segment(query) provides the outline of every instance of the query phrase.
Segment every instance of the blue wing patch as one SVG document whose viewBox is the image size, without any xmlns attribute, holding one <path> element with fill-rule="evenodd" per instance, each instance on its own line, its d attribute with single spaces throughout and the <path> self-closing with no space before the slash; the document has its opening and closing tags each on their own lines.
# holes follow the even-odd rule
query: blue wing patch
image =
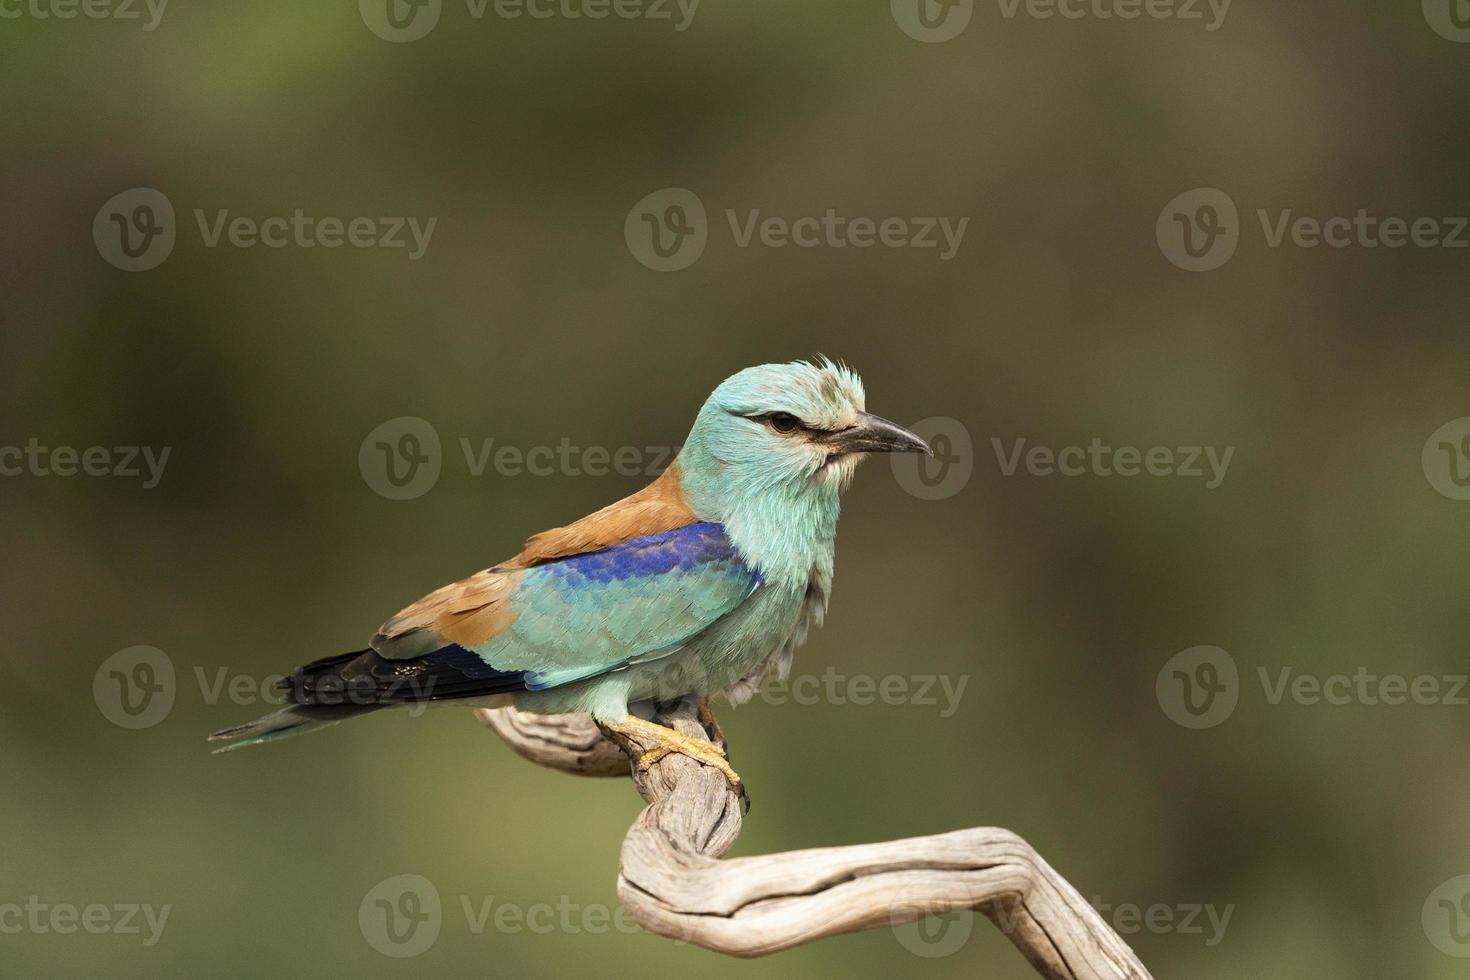
<svg viewBox="0 0 1470 980">
<path fill-rule="evenodd" d="M 727 561 L 738 557 L 721 524 L 703 522 L 635 539 L 603 550 L 569 557 L 544 566 L 560 587 L 580 587 L 584 582 L 601 583 L 661 576 L 674 571 L 696 569 L 707 564 Z M 752 570 L 751 574 L 759 581 L 760 575 Z"/>
<path fill-rule="evenodd" d="M 501 675 L 522 672 L 526 690 L 543 690 L 607 673 L 640 658 L 650 659 L 681 645 L 743 602 L 763 581 L 758 571 L 744 561 L 719 523 L 703 522 L 635 539 L 598 551 L 572 556 L 529 568 L 509 600 L 517 616 L 508 630 L 470 649 L 489 670 Z M 462 654 L 454 654 L 456 664 L 463 662 Z"/>
</svg>

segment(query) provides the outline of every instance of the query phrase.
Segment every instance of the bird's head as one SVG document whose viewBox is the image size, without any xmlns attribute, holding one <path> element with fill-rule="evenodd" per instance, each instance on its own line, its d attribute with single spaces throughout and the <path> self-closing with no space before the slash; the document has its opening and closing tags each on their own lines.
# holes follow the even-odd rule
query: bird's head
<svg viewBox="0 0 1470 980">
<path fill-rule="evenodd" d="M 858 462 L 872 452 L 931 452 L 927 444 L 915 434 L 894 423 L 866 411 L 863 383 L 853 370 L 824 358 L 814 363 L 800 362 L 762 365 L 745 369 L 719 384 L 702 407 L 680 460 L 685 478 L 705 499 L 770 494 L 783 497 L 834 496 L 850 482 Z"/>
</svg>

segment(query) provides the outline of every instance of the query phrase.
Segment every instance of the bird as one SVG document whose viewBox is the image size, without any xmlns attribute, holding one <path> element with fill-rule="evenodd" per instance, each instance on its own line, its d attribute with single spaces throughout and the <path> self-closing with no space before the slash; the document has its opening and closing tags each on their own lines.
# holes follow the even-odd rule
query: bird
<svg viewBox="0 0 1470 980">
<path fill-rule="evenodd" d="M 650 721 L 648 707 L 692 697 L 708 720 L 711 696 L 739 704 L 752 698 L 770 675 L 786 677 L 795 650 L 825 615 L 833 583 L 835 538 L 841 498 L 861 460 L 874 453 L 933 453 L 920 435 L 866 410 L 864 384 L 852 368 L 825 357 L 745 368 L 719 384 L 703 404 L 684 444 L 669 466 L 646 487 L 571 524 L 534 534 L 516 556 L 433 592 L 387 619 L 364 649 L 315 660 L 278 681 L 284 705 L 270 715 L 211 734 L 227 751 L 301 734 L 381 709 L 430 703 L 590 715 L 604 730 L 651 746 L 639 764 L 676 752 L 719 770 L 737 791 L 745 790 L 722 748 Z"/>
</svg>

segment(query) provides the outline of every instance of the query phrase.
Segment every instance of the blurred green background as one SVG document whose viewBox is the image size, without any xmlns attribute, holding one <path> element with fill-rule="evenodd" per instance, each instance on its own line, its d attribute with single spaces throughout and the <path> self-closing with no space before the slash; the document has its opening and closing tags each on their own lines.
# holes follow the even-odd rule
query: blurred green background
<svg viewBox="0 0 1470 980">
<path fill-rule="evenodd" d="M 1269 247 L 1254 213 L 1464 215 L 1470 48 L 1439 36 L 1417 3 L 1238 3 L 1214 32 L 1198 21 L 1010 18 L 986 1 L 952 40 L 921 44 L 884 3 L 704 1 L 691 21 L 473 18 L 460 0 L 412 44 L 375 37 L 354 2 L 175 3 L 159 22 L 22 17 L 1 20 L 0 445 L 173 447 L 163 480 L 24 474 L 0 479 L 0 580 L 6 636 L 0 688 L 0 903 L 171 905 L 163 935 L 0 933 L 5 976 L 320 975 L 1030 977 L 1032 972 L 986 921 L 942 956 L 918 956 L 889 929 L 836 938 L 751 965 L 620 929 L 473 930 L 460 906 L 613 908 L 618 844 L 641 803 L 626 782 L 576 780 L 523 763 L 459 710 L 373 718 L 307 738 L 215 759 L 202 736 L 264 709 L 208 693 L 221 676 L 254 683 L 311 658 L 354 648 L 406 601 L 515 552 L 523 538 L 632 492 L 644 477 L 472 474 L 458 440 L 520 447 L 677 445 L 709 389 L 742 366 L 827 352 L 863 372 L 871 410 L 904 421 L 951 416 L 973 440 L 973 477 L 944 500 L 919 500 L 881 460 L 866 463 L 847 499 L 830 620 L 797 657 L 796 674 L 966 678 L 956 712 L 925 704 L 756 703 L 720 712 L 756 804 L 735 854 L 872 841 L 985 824 L 1016 829 L 1087 896 L 1110 907 L 1231 910 L 1224 936 L 1158 927 L 1125 934 L 1157 977 L 1462 978 L 1467 963 L 1438 950 L 1420 913 L 1440 883 L 1470 871 L 1470 709 L 1456 705 L 1270 704 L 1256 673 L 1455 675 L 1467 670 L 1470 505 L 1435 491 L 1419 458 L 1430 433 L 1469 411 L 1464 250 Z M 969 217 L 962 249 L 948 262 L 929 249 L 737 247 L 723 214 L 819 215 Z M 429 250 L 206 247 L 192 214 L 287 215 L 438 218 Z M 1113 445 L 1236 447 L 1221 487 L 1186 478 L 1004 475 L 991 442 L 1083 446 L 1096 436 Z M 1176 269 L 1154 238 L 1164 204 L 1196 186 L 1228 191 L 1244 224 L 1235 258 L 1208 274 Z M 666 186 L 692 189 L 708 210 L 708 248 L 688 269 L 656 273 L 630 255 L 623 224 L 635 202 Z M 157 188 L 177 209 L 177 245 L 158 268 L 130 274 L 104 261 L 91 231 L 103 202 L 132 187 Z M 1154 682 L 1174 654 L 1205 643 L 1225 648 L 1240 667 L 1239 706 L 1223 725 L 1190 731 L 1162 711 Z M 433 881 L 445 908 L 438 941 L 414 959 L 384 957 L 363 936 L 358 906 L 379 881 L 404 873 Z M 430 492 L 399 502 L 374 492 L 357 459 L 367 433 L 402 415 L 428 419 L 443 441 L 442 473 Z M 177 672 L 172 711 L 147 729 L 113 725 L 93 697 L 93 677 L 113 653 L 142 643 L 164 651 Z"/>
</svg>

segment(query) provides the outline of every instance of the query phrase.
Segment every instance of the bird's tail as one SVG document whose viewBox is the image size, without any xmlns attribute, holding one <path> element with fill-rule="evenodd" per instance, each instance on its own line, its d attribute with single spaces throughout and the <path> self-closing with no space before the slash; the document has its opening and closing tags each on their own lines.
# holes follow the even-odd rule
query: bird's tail
<svg viewBox="0 0 1470 980">
<path fill-rule="evenodd" d="M 411 660 L 387 660 L 371 649 L 341 654 L 311 662 L 276 683 L 287 704 L 278 711 L 242 725 L 224 729 L 209 736 L 213 740 L 232 740 L 221 752 L 317 730 L 384 707 L 449 702 L 487 706 L 496 704 L 514 692 L 527 690 L 525 671 L 500 671 L 487 666 L 478 655 L 452 643 L 427 656 Z"/>
<path fill-rule="evenodd" d="M 246 723 L 217 731 L 208 736 L 210 740 L 231 740 L 230 744 L 215 750 L 216 754 L 310 732 L 385 706 L 371 695 L 357 696 L 347 690 L 347 679 L 355 667 L 365 661 L 381 661 L 370 651 L 355 651 L 318 660 L 279 680 L 276 686 L 290 703 L 274 712 Z M 320 690 L 324 679 L 329 687 L 327 691 Z"/>
<path fill-rule="evenodd" d="M 250 722 L 216 731 L 208 736 L 210 740 L 231 740 L 232 743 L 215 750 L 216 754 L 305 733 L 333 725 L 345 719 L 376 709 L 377 705 L 308 705 L 292 704 Z"/>
</svg>

